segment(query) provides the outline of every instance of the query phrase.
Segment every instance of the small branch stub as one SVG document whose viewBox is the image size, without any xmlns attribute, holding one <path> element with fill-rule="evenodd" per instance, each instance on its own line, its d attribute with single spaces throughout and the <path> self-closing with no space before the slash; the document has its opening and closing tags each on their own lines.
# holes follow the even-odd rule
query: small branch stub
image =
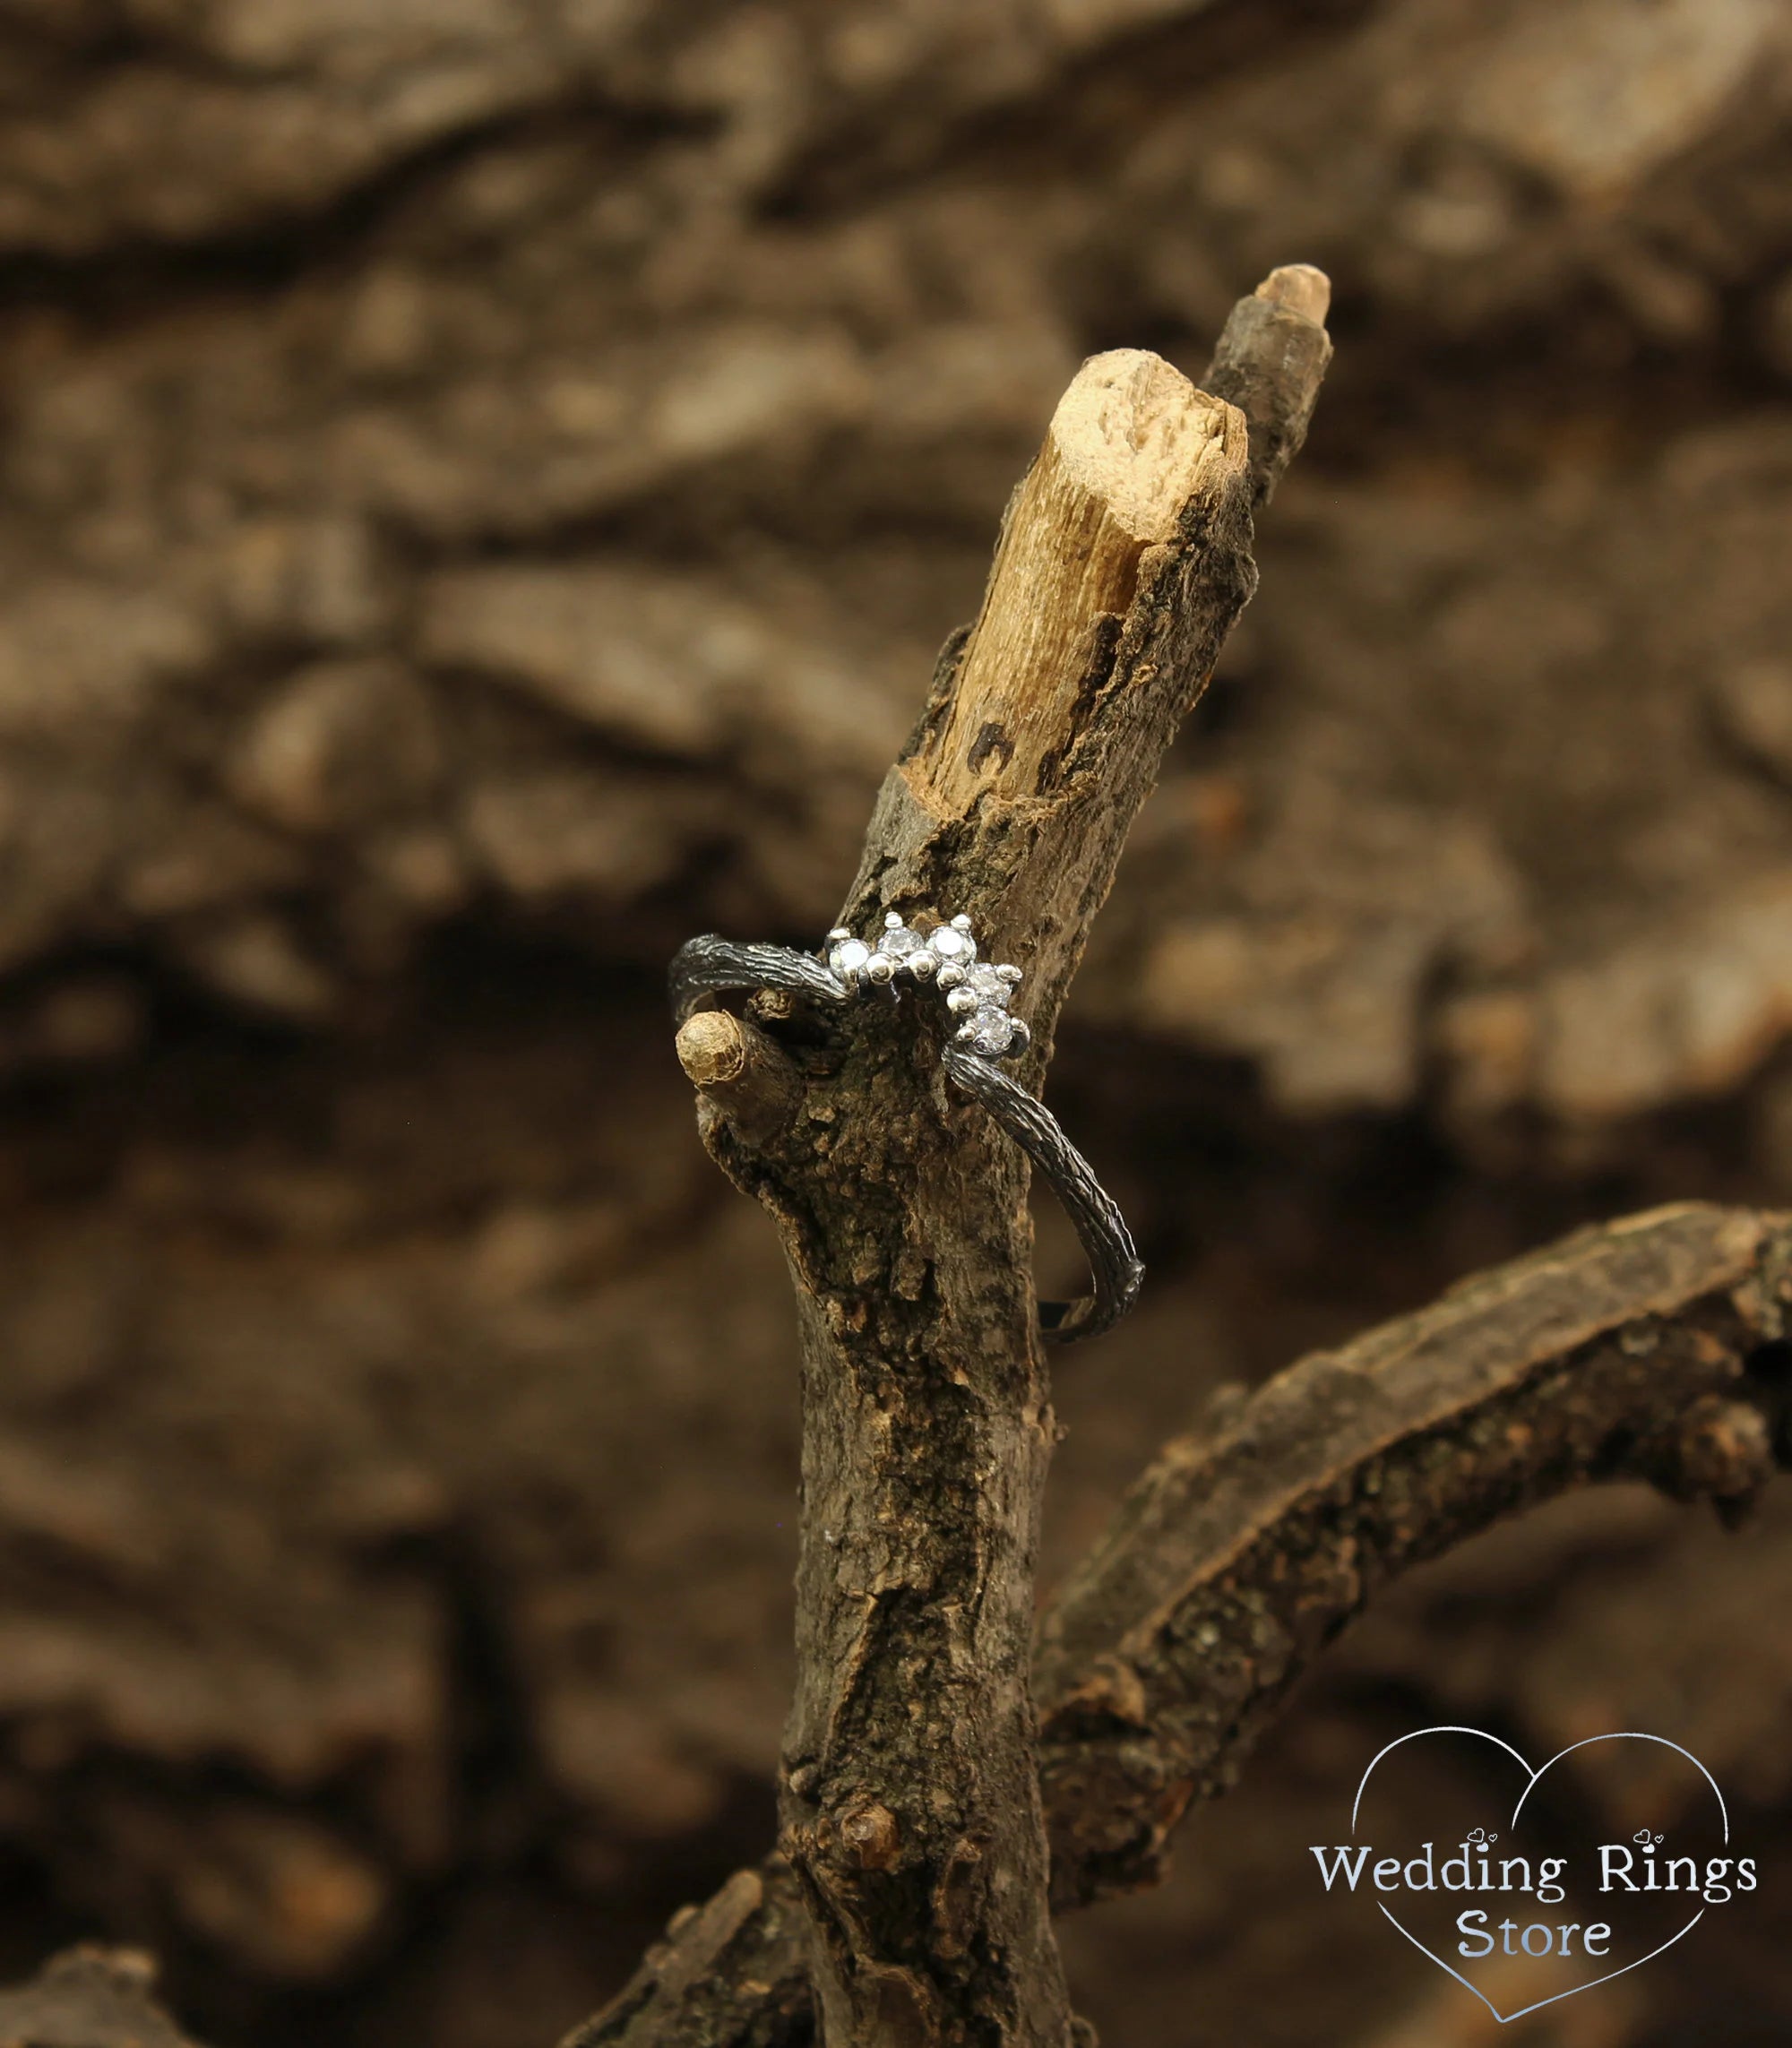
<svg viewBox="0 0 1792 2048">
<path fill-rule="evenodd" d="M 704 1011 L 689 1017 L 678 1030 L 674 1046 L 684 1071 L 709 1104 L 724 1114 L 742 1138 L 753 1146 L 765 1142 L 791 1122 L 803 1093 L 802 1075 L 780 1048 L 763 1031 L 725 1011 Z"/>
<path fill-rule="evenodd" d="M 1257 506 L 1265 503 L 1304 442 L 1332 346 L 1322 324 L 1331 295 L 1328 278 L 1309 264 L 1279 267 L 1233 309 L 1203 382 L 1207 389 L 1238 406 L 1249 422 L 1254 495 Z"/>
<path fill-rule="evenodd" d="M 1295 264 L 1278 267 L 1255 289 L 1253 297 L 1277 305 L 1322 327 L 1329 311 L 1331 284 L 1324 272 L 1309 264 Z"/>
</svg>

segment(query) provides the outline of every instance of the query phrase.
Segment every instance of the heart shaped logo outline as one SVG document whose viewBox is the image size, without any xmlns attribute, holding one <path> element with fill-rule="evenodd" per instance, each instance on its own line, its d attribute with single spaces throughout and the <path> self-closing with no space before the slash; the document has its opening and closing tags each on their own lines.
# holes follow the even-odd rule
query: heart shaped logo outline
<svg viewBox="0 0 1792 2048">
<path fill-rule="evenodd" d="M 1640 1731 L 1616 1731 L 1569 1744 L 1535 1769 L 1512 1744 L 1482 1730 L 1451 1724 L 1411 1732 L 1384 1745 L 1365 1769 L 1352 1806 L 1351 1832 L 1355 1836 L 1362 1799 L 1370 1777 L 1383 1758 L 1407 1743 L 1436 1734 L 1460 1734 L 1476 1736 L 1505 1751 L 1528 1773 L 1528 1782 L 1513 1808 L 1508 1827 L 1514 1827 L 1527 1800 L 1545 1774 L 1564 1758 L 1592 1743 L 1617 1740 L 1640 1740 L 1670 1748 L 1693 1764 L 1708 1783 L 1718 1803 L 1726 1846 L 1730 1839 L 1727 1808 L 1715 1779 L 1699 1759 L 1671 1740 Z M 1482 1991 L 1412 1934 L 1383 1903 L 1376 1902 L 1385 1917 L 1419 1951 L 1481 2001 L 1498 2024 L 1506 2024 L 1628 1973 L 1673 1947 L 1703 1918 L 1704 1906 L 1684 1925 L 1648 1954 L 1602 1976 L 1551 1995 L 1510 2014 L 1502 2014 Z"/>
</svg>

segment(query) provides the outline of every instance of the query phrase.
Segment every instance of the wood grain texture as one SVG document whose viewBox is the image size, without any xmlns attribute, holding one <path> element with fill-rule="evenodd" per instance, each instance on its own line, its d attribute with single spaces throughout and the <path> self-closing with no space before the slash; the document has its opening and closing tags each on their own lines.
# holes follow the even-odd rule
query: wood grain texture
<svg viewBox="0 0 1792 2048">
<path fill-rule="evenodd" d="M 1170 543 L 1189 506 L 1224 496 L 1247 453 L 1226 405 L 1207 396 L 1161 358 L 1144 351 L 1120 349 L 1089 359 L 1060 401 L 1038 456 L 1010 502 L 981 611 L 965 645 L 952 693 L 926 746 L 907 763 L 907 780 L 918 801 L 943 819 L 969 813 L 980 796 L 1011 800 L 1048 792 L 1079 717 L 1078 696 L 1098 681 L 1107 658 L 1102 642 L 1133 604 L 1146 550 Z"/>
<path fill-rule="evenodd" d="M 687 1078 L 700 1092 L 701 1112 L 727 1117 L 736 1131 L 753 1142 L 762 1141 L 787 1125 L 795 1114 L 802 1095 L 802 1076 L 772 1039 L 745 1019 L 720 1010 L 696 1012 L 680 1026 L 674 1046 Z"/>
</svg>

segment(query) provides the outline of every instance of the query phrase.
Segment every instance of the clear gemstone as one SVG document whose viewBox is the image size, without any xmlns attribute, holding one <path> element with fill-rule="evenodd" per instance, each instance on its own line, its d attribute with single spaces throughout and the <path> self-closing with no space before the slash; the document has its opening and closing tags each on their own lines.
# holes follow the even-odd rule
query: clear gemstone
<svg viewBox="0 0 1792 2048">
<path fill-rule="evenodd" d="M 967 973 L 964 985 L 986 1003 L 1005 1004 L 1011 992 L 1011 985 L 995 965 L 978 964 L 971 967 Z"/>
<path fill-rule="evenodd" d="M 921 950 L 922 942 L 918 934 L 905 926 L 899 925 L 886 930 L 880 939 L 879 951 L 887 955 L 899 959 L 905 959 Z"/>
<path fill-rule="evenodd" d="M 942 928 L 933 934 L 929 942 L 931 949 L 941 960 L 969 961 L 976 958 L 976 943 L 969 935 L 949 925 Z"/>
<path fill-rule="evenodd" d="M 835 973 L 850 976 L 862 969 L 870 958 L 870 951 L 860 940 L 849 938 L 833 946 L 829 957 L 829 964 Z"/>
<path fill-rule="evenodd" d="M 1013 1037 L 1012 1020 L 1002 1011 L 993 1008 L 980 1009 L 960 1034 L 974 1051 L 986 1056 L 996 1056 L 1008 1050 Z"/>
</svg>

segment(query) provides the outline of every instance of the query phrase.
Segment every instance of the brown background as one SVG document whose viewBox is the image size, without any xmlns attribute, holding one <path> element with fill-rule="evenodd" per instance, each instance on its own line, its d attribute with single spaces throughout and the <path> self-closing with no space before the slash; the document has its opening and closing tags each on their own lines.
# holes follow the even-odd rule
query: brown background
<svg viewBox="0 0 1792 2048">
<path fill-rule="evenodd" d="M 1093 1534 L 1130 1472 L 1207 1398 L 1583 1218 L 1676 1196 L 1792 1197 L 1792 21 L 1764 0 L 0 0 L 0 1975 L 91 1931 L 156 1944 L 186 2018 L 218 2044 L 539 2048 L 609 1992 L 666 1913 L 763 1846 L 787 1670 L 794 1490 L 793 1327 L 769 1226 L 702 1159 L 658 996 L 664 958 L 693 929 L 814 942 L 847 882 L 871 791 L 918 704 L 937 642 L 974 607 L 1001 503 L 1081 355 L 1140 343 L 1197 371 L 1233 297 L 1282 261 L 1331 273 L 1338 357 L 1309 450 L 1263 523 L 1262 589 L 1139 832 L 1070 1011 L 1052 1097 L 1133 1216 L 1154 1273 L 1135 1321 L 1063 1371 L 1050 1568 Z M 1500 2031 L 1394 1937 L 1319 1891 L 1305 1844 L 1333 1839 L 1373 1748 L 1427 1719 L 1472 1719 L 1535 1750 L 1633 1723 L 1694 1747 L 1733 1794 L 1768 1881 L 1649 1971 L 1501 2036 L 1573 2048 L 1779 2040 L 1792 2012 L 1783 1858 L 1792 1830 L 1792 1507 L 1734 1536 L 1628 1492 L 1518 1524 L 1409 1585 L 1345 1643 L 1235 1797 L 1196 1819 L 1175 1886 L 1065 1928 L 1078 1996 L 1116 2048 L 1454 2048 Z M 1043 1279 L 1074 1285 L 1073 1246 L 1044 1213 Z"/>
</svg>

